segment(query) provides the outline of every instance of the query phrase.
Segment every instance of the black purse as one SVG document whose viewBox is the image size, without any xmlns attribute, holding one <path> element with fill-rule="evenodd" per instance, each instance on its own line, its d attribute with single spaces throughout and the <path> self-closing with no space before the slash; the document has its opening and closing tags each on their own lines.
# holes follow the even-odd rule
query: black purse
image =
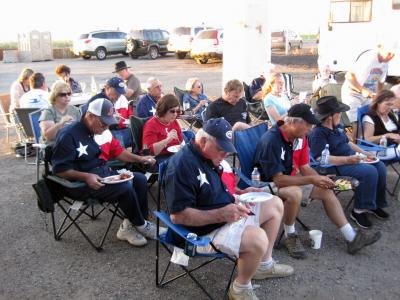
<svg viewBox="0 0 400 300">
<path fill-rule="evenodd" d="M 54 203 L 57 202 L 50 190 L 46 179 L 42 178 L 36 183 L 32 185 L 32 186 L 35 191 L 37 195 L 37 202 L 39 209 L 43 212 L 47 213 L 54 212 Z"/>
</svg>

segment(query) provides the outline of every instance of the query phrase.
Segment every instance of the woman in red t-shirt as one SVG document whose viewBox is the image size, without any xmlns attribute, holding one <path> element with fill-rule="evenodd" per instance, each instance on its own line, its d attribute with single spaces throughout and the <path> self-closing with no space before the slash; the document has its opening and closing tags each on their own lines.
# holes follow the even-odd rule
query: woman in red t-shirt
<svg viewBox="0 0 400 300">
<path fill-rule="evenodd" d="M 179 124 L 176 119 L 180 110 L 180 103 L 174 94 L 167 94 L 157 101 L 155 116 L 146 122 L 144 126 L 142 142 L 143 148 L 146 146 L 150 149 L 151 154 L 156 156 L 171 155 L 167 148 L 174 145 L 179 145 L 183 140 L 182 132 Z"/>
</svg>

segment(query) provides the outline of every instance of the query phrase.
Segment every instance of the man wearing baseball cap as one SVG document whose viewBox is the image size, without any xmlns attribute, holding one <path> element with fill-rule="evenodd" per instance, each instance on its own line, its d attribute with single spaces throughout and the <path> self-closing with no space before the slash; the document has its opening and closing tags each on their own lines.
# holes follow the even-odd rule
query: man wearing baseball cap
<svg viewBox="0 0 400 300">
<path fill-rule="evenodd" d="M 133 114 L 133 107 L 129 103 L 125 96 L 126 92 L 126 84 L 121 78 L 117 77 L 113 77 L 108 79 L 104 87 L 101 92 L 95 95 L 85 104 L 80 108 L 83 116 L 86 112 L 89 104 L 93 101 L 97 99 L 102 98 L 110 100 L 114 106 L 115 112 L 114 116 L 118 122 L 110 126 L 110 129 L 113 135 L 119 140 L 123 147 L 127 148 L 132 146 L 133 141 L 131 131 L 127 126 L 127 122 L 129 121 L 129 117 Z"/>
<path fill-rule="evenodd" d="M 126 241 L 135 246 L 144 246 L 147 242 L 146 238 L 155 238 L 156 230 L 155 225 L 146 220 L 148 216 L 147 197 L 147 179 L 142 173 L 134 173 L 134 180 L 112 185 L 102 183 L 102 178 L 116 174 L 116 171 L 112 171 L 106 163 L 111 159 L 115 159 L 125 162 L 131 162 L 149 164 L 155 164 L 155 159 L 150 156 L 138 156 L 125 150 L 107 129 L 118 122 L 113 118 L 114 108 L 109 100 L 100 97 L 90 103 L 85 114 L 79 122 L 75 122 L 61 129 L 58 134 L 54 146 L 52 160 L 53 172 L 58 176 L 70 180 L 86 182 L 87 186 L 77 189 L 65 189 L 66 194 L 74 198 L 85 195 L 95 197 L 101 201 L 113 203 L 118 202 L 126 217 L 118 230 L 117 238 Z"/>
<path fill-rule="evenodd" d="M 323 203 L 327 216 L 340 230 L 347 242 L 347 251 L 352 254 L 380 239 L 380 233 L 369 234 L 354 230 L 345 217 L 342 207 L 332 189 L 336 185 L 329 177 L 319 175 L 309 164 L 309 150 L 306 136 L 314 125 L 319 123 L 309 105 L 302 103 L 292 106 L 289 110 L 285 121 L 280 121 L 264 134 L 258 143 L 254 161 L 260 172 L 262 181 L 273 181 L 278 188 L 278 195 L 284 202 L 284 208 L 283 223 L 285 238 L 283 242 L 291 256 L 295 258 L 306 258 L 306 252 L 295 230 L 295 223 L 300 207 L 302 198 L 307 199 L 320 199 Z"/>
<path fill-rule="evenodd" d="M 213 246 L 223 252 L 238 258 L 238 275 L 229 290 L 229 299 L 257 299 L 251 285 L 251 278 L 260 279 L 289 276 L 294 273 L 293 267 L 287 265 L 277 264 L 272 257 L 273 246 L 279 229 L 283 210 L 281 198 L 276 197 L 249 208 L 243 205 L 239 205 L 221 178 L 222 169 L 221 164 L 229 153 L 237 152 L 232 142 L 232 127 L 224 118 L 212 118 L 204 123 L 203 128 L 198 131 L 194 140 L 169 159 L 165 175 L 165 191 L 167 205 L 174 223 L 185 225 L 192 232 L 200 236 L 208 236 L 213 242 Z M 208 253 L 216 251 L 211 247 L 198 247 L 197 252 Z M 244 191 L 237 189 L 236 194 L 261 191 L 259 189 L 249 188 Z"/>
</svg>

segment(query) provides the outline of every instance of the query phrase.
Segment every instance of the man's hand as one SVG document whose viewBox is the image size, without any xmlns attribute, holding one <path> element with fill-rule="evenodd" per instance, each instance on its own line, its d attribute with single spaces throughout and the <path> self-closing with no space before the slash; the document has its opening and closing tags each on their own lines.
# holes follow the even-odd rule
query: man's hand
<svg viewBox="0 0 400 300">
<path fill-rule="evenodd" d="M 346 159 L 346 164 L 356 164 L 360 163 L 361 159 L 361 157 L 357 155 L 353 155 L 351 156 L 347 156 Z"/>
<path fill-rule="evenodd" d="M 87 173 L 85 180 L 86 184 L 91 188 L 95 190 L 97 190 L 102 187 L 104 186 L 104 184 L 100 182 L 102 178 L 97 175 L 98 174 Z"/>
<path fill-rule="evenodd" d="M 248 217 L 248 216 L 251 212 L 251 210 L 244 206 L 235 204 L 231 204 L 219 209 L 223 221 L 229 223 L 235 222 L 244 217 Z"/>
<path fill-rule="evenodd" d="M 153 156 L 141 156 L 140 158 L 140 162 L 144 164 L 150 165 L 154 165 L 156 162 L 156 161 Z"/>
<path fill-rule="evenodd" d="M 63 116 L 60 121 L 60 122 L 62 125 L 63 126 L 64 126 L 69 123 L 73 121 L 75 119 L 71 116 L 67 115 L 65 116 Z"/>
<path fill-rule="evenodd" d="M 312 180 L 312 184 L 318 187 L 326 189 L 334 188 L 335 186 L 335 184 L 329 177 L 325 176 L 315 175 L 317 176 L 313 176 Z"/>
</svg>

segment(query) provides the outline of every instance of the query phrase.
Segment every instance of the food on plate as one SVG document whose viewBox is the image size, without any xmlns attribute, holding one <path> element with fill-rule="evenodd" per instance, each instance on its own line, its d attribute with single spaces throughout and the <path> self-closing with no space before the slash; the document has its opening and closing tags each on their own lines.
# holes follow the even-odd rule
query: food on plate
<svg viewBox="0 0 400 300">
<path fill-rule="evenodd" d="M 337 179 L 335 182 L 335 188 L 338 190 L 349 190 L 353 187 L 352 186 L 351 182 L 347 179 Z"/>
<path fill-rule="evenodd" d="M 119 180 L 121 180 L 126 179 L 131 177 L 131 175 L 127 173 L 123 173 L 119 175 Z"/>
<path fill-rule="evenodd" d="M 375 162 L 376 160 L 376 158 L 371 158 L 365 157 L 367 158 L 363 158 L 362 161 L 367 162 Z"/>
</svg>

